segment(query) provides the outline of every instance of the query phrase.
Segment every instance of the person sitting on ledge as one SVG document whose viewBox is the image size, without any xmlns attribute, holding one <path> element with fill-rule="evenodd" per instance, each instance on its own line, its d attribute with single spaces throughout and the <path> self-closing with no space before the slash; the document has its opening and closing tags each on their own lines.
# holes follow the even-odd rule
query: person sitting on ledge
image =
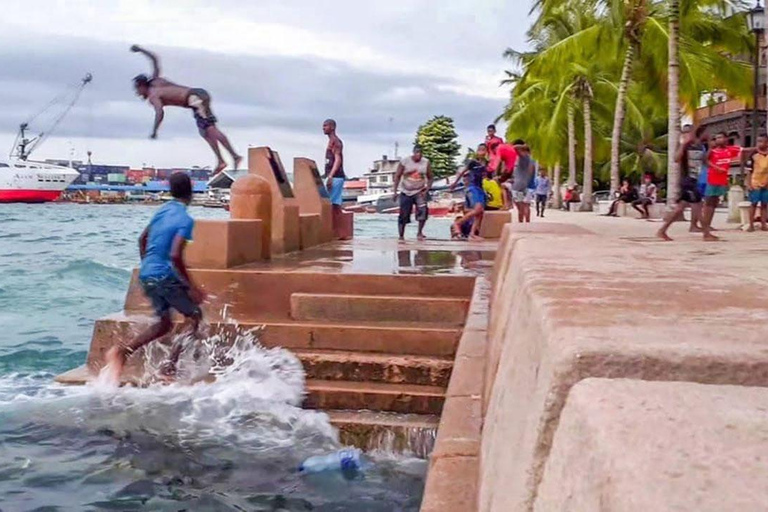
<svg viewBox="0 0 768 512">
<path fill-rule="evenodd" d="M 150 138 L 155 140 L 159 127 L 164 119 L 164 106 L 177 106 L 191 109 L 198 128 L 199 133 L 209 144 L 217 159 L 217 164 L 213 172 L 214 176 L 225 168 L 227 163 L 223 160 L 219 144 L 225 147 L 233 159 L 235 169 L 238 169 L 242 159 L 236 152 L 225 135 L 216 127 L 217 119 L 210 109 L 211 97 L 207 90 L 178 85 L 160 76 L 159 58 L 153 53 L 137 45 L 130 47 L 131 52 L 144 54 L 151 62 L 154 70 L 151 77 L 141 74 L 134 78 L 134 86 L 137 94 L 148 101 L 155 108 L 155 118 L 153 130 Z"/>
<path fill-rule="evenodd" d="M 617 211 L 619 203 L 630 204 L 637 199 L 637 191 L 630 183 L 628 179 L 624 179 L 618 193 L 617 199 L 612 202 L 608 212 L 604 215 L 616 217 L 618 215 Z"/>
<path fill-rule="evenodd" d="M 202 312 L 199 306 L 205 298 L 205 293 L 193 283 L 184 261 L 184 252 L 187 242 L 192 240 L 194 221 L 186 210 L 192 199 L 192 184 L 188 175 L 177 171 L 169 179 L 171 194 L 174 199 L 161 207 L 155 214 L 139 238 L 139 248 L 141 259 L 139 278 L 142 287 L 152 305 L 159 320 L 127 345 L 118 344 L 109 349 L 105 357 L 109 379 L 118 385 L 127 358 L 143 346 L 166 335 L 172 331 L 171 308 L 186 316 L 187 324 L 191 326 L 193 335 L 196 335 L 202 318 Z M 175 376 L 177 363 L 184 346 L 178 342 L 172 349 L 168 360 L 161 368 L 163 375 L 168 378 Z"/>
<path fill-rule="evenodd" d="M 581 200 L 579 189 L 579 187 L 576 183 L 568 187 L 565 194 L 564 198 L 563 209 L 566 211 L 570 211 L 570 204 L 575 203 L 579 203 Z"/>
<path fill-rule="evenodd" d="M 655 203 L 657 199 L 657 188 L 653 181 L 651 174 L 646 174 L 640 188 L 639 197 L 631 203 L 632 207 L 641 214 L 641 219 L 649 219 L 650 215 L 649 206 Z"/>
</svg>

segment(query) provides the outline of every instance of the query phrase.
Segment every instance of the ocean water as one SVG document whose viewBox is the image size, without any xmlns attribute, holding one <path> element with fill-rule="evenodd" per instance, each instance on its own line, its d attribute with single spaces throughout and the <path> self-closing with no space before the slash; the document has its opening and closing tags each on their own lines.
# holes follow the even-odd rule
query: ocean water
<svg viewBox="0 0 768 512">
<path fill-rule="evenodd" d="M 178 384 L 140 389 L 113 389 L 103 385 L 68 387 L 53 384 L 53 376 L 84 363 L 95 319 L 121 309 L 131 270 L 138 262 L 136 240 L 156 206 L 47 204 L 43 205 L 0 205 L 0 511 L 257 511 L 418 511 L 427 463 L 409 456 L 381 453 L 368 454 L 370 468 L 350 481 L 335 473 L 302 478 L 294 471 L 305 457 L 339 448 L 338 437 L 323 413 L 299 409 L 305 380 L 299 361 L 288 350 L 263 350 L 244 332 L 229 355 L 236 364 L 220 370 L 215 384 Z M 356 237 L 395 237 L 396 217 L 360 215 L 356 220 Z M 428 224 L 427 236 L 447 238 L 448 221 L 435 219 Z M 228 214 L 222 210 L 190 208 L 194 218 L 221 218 Z M 186 361 L 191 372 L 207 370 L 215 362 L 204 357 L 197 362 Z"/>
</svg>

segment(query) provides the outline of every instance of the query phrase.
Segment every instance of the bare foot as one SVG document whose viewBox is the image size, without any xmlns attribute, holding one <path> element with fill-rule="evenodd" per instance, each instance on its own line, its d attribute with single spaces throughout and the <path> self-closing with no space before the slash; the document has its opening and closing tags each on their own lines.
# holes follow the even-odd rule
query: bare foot
<svg viewBox="0 0 768 512">
<path fill-rule="evenodd" d="M 114 346 L 109 349 L 105 355 L 105 365 L 104 370 L 106 373 L 108 380 L 116 385 L 120 385 L 120 378 L 122 373 L 126 358 L 124 351 L 118 346 Z"/>
<path fill-rule="evenodd" d="M 478 235 L 476 235 L 473 234 L 469 236 L 469 239 L 475 241 L 482 241 L 486 240 Z"/>
<path fill-rule="evenodd" d="M 768 231 L 768 226 L 764 225 L 765 226 L 761 226 L 761 231 Z"/>
<path fill-rule="evenodd" d="M 212 176 L 214 176 L 218 174 L 220 172 L 225 169 L 227 165 L 226 162 L 222 161 L 216 166 L 216 167 L 213 171 Z"/>
<path fill-rule="evenodd" d="M 666 241 L 670 242 L 674 240 L 665 233 L 665 232 L 660 231 L 655 235 L 659 238 L 665 241 Z"/>
<path fill-rule="evenodd" d="M 755 230 L 754 226 L 749 226 L 747 230 L 747 232 L 754 232 Z"/>
<path fill-rule="evenodd" d="M 425 241 L 426 239 L 426 237 L 422 234 L 418 234 L 417 236 L 417 240 L 420 241 Z"/>
<path fill-rule="evenodd" d="M 235 170 L 239 169 L 240 167 L 240 165 L 243 159 L 243 157 L 238 155 L 239 156 L 235 156 L 234 161 L 234 166 Z"/>
<path fill-rule="evenodd" d="M 689 232 L 694 233 L 700 233 L 704 231 L 701 228 L 697 227 L 691 227 L 689 230 Z"/>
<path fill-rule="evenodd" d="M 704 234 L 703 240 L 709 242 L 718 241 L 721 239 L 720 238 L 711 234 L 707 233 L 708 234 Z"/>
<path fill-rule="evenodd" d="M 159 379 L 164 382 L 169 383 L 175 381 L 177 376 L 177 370 L 176 365 L 171 361 L 167 361 L 161 365 L 160 370 L 158 374 Z"/>
</svg>

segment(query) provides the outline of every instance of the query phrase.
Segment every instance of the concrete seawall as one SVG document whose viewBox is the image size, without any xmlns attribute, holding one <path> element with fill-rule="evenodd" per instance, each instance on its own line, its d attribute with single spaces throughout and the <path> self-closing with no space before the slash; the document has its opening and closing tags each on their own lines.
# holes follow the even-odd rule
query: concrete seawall
<svg viewBox="0 0 768 512">
<path fill-rule="evenodd" d="M 768 399 L 768 311 L 768 271 L 762 269 L 762 241 L 741 232 L 727 233 L 728 243 L 706 245 L 692 236 L 674 244 L 657 243 L 647 234 L 654 226 L 625 219 L 606 224 L 590 215 L 568 215 L 569 224 L 541 223 L 523 229 L 514 223 L 506 228 L 495 262 L 487 340 L 477 507 L 480 511 L 703 510 L 763 510 L 768 497 L 760 478 L 746 478 L 739 483 L 725 474 L 739 466 L 768 475 L 768 459 L 759 458 L 768 448 L 768 420 L 763 403 Z M 690 440 L 675 452 L 662 449 L 676 444 L 675 428 Z M 654 422 L 674 416 L 676 427 L 654 431 Z M 707 407 L 712 408 L 711 422 L 700 418 Z M 665 484 L 651 491 L 646 487 L 661 480 Z M 645 236 L 632 237 L 639 225 Z M 724 485 L 710 484 L 722 475 Z"/>
</svg>

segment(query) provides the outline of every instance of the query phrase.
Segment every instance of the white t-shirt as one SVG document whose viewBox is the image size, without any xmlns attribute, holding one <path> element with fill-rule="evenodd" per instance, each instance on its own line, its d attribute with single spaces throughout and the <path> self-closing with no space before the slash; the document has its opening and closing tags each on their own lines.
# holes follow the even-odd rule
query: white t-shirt
<svg viewBox="0 0 768 512">
<path fill-rule="evenodd" d="M 423 157 L 416 163 L 411 156 L 402 159 L 401 164 L 404 168 L 403 178 L 401 182 L 403 193 L 407 195 L 412 196 L 420 192 L 427 185 L 427 172 L 429 160 Z"/>
</svg>

